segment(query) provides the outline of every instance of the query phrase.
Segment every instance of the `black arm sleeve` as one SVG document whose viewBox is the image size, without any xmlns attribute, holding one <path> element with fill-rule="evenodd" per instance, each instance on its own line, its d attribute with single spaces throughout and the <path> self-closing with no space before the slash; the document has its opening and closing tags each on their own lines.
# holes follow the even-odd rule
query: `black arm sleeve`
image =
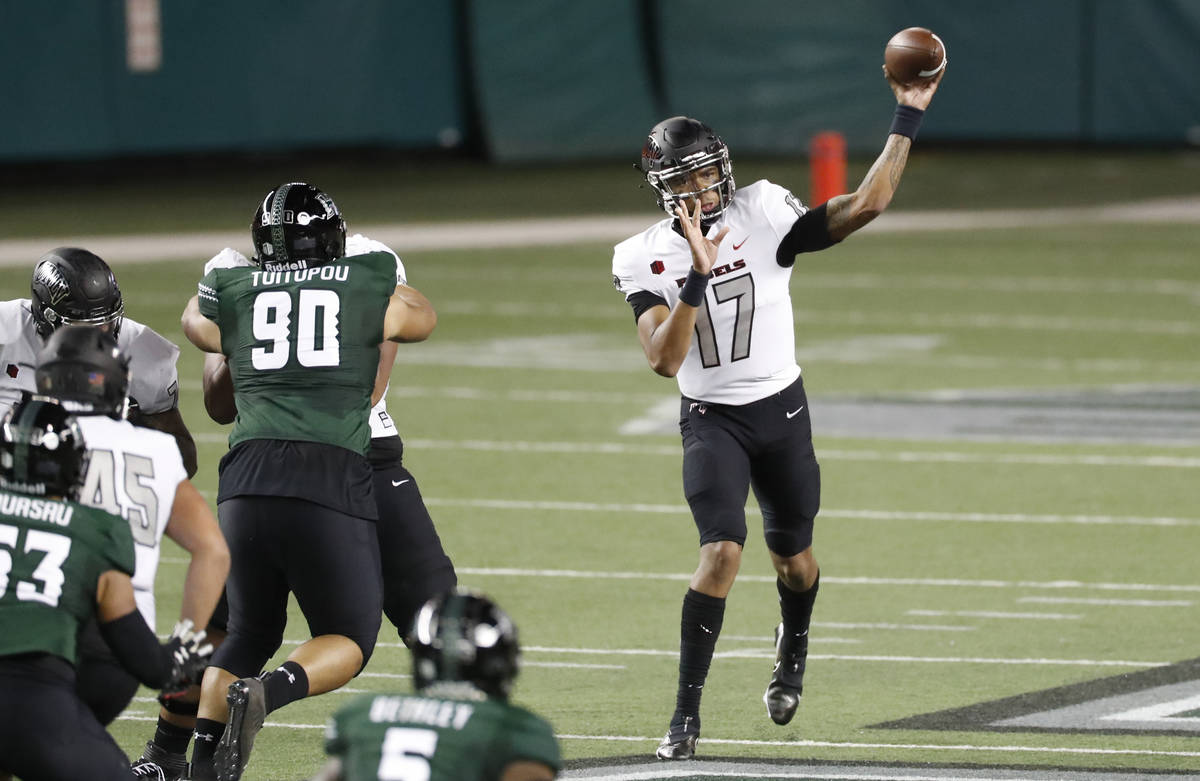
<svg viewBox="0 0 1200 781">
<path fill-rule="evenodd" d="M 121 618 L 99 625 L 102 636 L 122 666 L 147 687 L 158 689 L 166 684 L 170 677 L 172 667 L 170 659 L 155 635 L 149 628 L 138 610 L 134 610 Z"/>
<path fill-rule="evenodd" d="M 669 306 L 666 300 L 656 294 L 645 291 L 640 291 L 632 294 L 628 297 L 627 301 L 632 307 L 636 322 L 644 312 L 658 305 Z"/>
<path fill-rule="evenodd" d="M 819 251 L 838 243 L 830 237 L 827 225 L 827 204 L 822 204 L 799 217 L 782 240 L 777 250 L 777 262 L 782 268 L 793 265 L 797 254 L 805 252 Z"/>
</svg>

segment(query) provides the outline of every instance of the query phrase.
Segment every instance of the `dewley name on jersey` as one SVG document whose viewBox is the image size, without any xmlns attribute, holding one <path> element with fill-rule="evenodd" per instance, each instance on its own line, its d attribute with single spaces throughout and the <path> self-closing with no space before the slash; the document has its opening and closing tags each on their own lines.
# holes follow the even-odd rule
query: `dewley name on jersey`
<svg viewBox="0 0 1200 781">
<path fill-rule="evenodd" d="M 47 522 L 62 526 L 69 525 L 73 512 L 73 507 L 66 503 L 53 500 L 37 499 L 0 492 L 0 513 L 7 515 L 24 517 L 33 520 Z"/>
<path fill-rule="evenodd" d="M 452 727 L 460 731 L 467 723 L 474 711 L 474 706 L 468 703 L 407 696 L 379 696 L 372 701 L 369 717 L 372 722 L 395 722 L 418 723 L 444 728 Z"/>
<path fill-rule="evenodd" d="M 281 270 L 253 271 L 251 275 L 251 285 L 255 287 L 285 284 L 293 282 L 299 283 L 314 280 L 344 282 L 348 280 L 350 267 L 346 265 L 326 265 L 318 267 Z"/>
</svg>

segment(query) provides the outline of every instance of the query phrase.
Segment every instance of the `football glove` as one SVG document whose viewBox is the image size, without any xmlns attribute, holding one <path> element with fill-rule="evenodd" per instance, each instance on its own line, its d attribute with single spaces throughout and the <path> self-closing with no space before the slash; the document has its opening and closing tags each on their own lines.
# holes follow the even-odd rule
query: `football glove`
<svg viewBox="0 0 1200 781">
<path fill-rule="evenodd" d="M 193 622 L 189 619 L 183 619 L 176 624 L 173 633 L 163 647 L 169 656 L 172 665 L 170 678 L 160 694 L 160 701 L 182 696 L 191 685 L 199 684 L 213 652 L 213 644 L 204 642 L 207 633 L 203 630 L 193 632 Z"/>
</svg>

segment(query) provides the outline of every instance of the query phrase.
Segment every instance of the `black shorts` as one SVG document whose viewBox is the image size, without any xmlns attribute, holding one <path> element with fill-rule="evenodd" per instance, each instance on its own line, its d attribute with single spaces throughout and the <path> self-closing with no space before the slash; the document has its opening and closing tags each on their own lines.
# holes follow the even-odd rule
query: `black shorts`
<svg viewBox="0 0 1200 781">
<path fill-rule="evenodd" d="M 129 760 L 91 711 L 75 693 L 74 673 L 67 661 L 45 654 L 0 657 L 0 768 L 22 779 L 69 778 L 102 781 L 128 781 L 130 774 Z"/>
<path fill-rule="evenodd" d="M 800 378 L 778 393 L 745 405 L 722 405 L 682 397 L 680 425 L 683 448 L 683 475 L 684 491 L 703 544 L 730 540 L 744 546 L 747 534 L 745 508 L 749 490 L 752 486 L 762 512 L 764 535 L 769 551 L 786 558 L 811 547 L 814 520 L 820 505 L 820 475 L 813 448 L 808 403 Z"/>
<path fill-rule="evenodd" d="M 93 712 L 101 724 L 107 726 L 128 706 L 139 688 L 139 682 L 135 676 L 126 670 L 112 652 L 100 631 L 97 619 L 94 615 L 84 625 L 78 636 L 78 660 L 75 672 L 77 694 Z"/>
<path fill-rule="evenodd" d="M 384 590 L 384 613 L 402 636 L 408 631 L 418 609 L 429 598 L 453 588 L 458 583 L 453 565 L 445 552 L 430 515 L 425 505 L 415 478 L 402 464 L 402 445 L 398 436 L 373 439 L 369 457 L 373 470 L 374 490 L 379 516 L 377 526 Z"/>
<path fill-rule="evenodd" d="M 374 522 L 291 497 L 239 496 L 217 504 L 220 525 L 230 549 L 232 565 L 225 587 L 229 606 L 228 637 L 214 654 L 213 664 L 241 677 L 257 675 L 282 643 L 287 616 L 288 594 L 294 593 L 312 636 L 331 634 L 349 637 L 363 649 L 364 666 L 375 645 L 381 621 L 382 599 L 378 548 Z"/>
</svg>

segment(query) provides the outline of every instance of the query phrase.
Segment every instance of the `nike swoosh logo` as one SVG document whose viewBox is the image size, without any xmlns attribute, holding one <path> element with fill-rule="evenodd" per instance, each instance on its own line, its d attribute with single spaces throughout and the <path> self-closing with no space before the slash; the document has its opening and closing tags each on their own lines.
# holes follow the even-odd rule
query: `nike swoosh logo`
<svg viewBox="0 0 1200 781">
<path fill-rule="evenodd" d="M 786 416 L 789 420 L 793 418 L 797 415 L 804 409 L 804 405 L 802 405 L 794 411 L 786 413 Z"/>
<path fill-rule="evenodd" d="M 743 244 L 747 241 L 749 237 L 748 236 L 740 242 L 732 245 L 732 249 L 736 251 L 740 249 Z"/>
<path fill-rule="evenodd" d="M 404 480 L 398 481 L 393 480 L 391 483 L 393 487 L 397 487 L 401 485 L 410 481 L 408 478 Z"/>
</svg>

